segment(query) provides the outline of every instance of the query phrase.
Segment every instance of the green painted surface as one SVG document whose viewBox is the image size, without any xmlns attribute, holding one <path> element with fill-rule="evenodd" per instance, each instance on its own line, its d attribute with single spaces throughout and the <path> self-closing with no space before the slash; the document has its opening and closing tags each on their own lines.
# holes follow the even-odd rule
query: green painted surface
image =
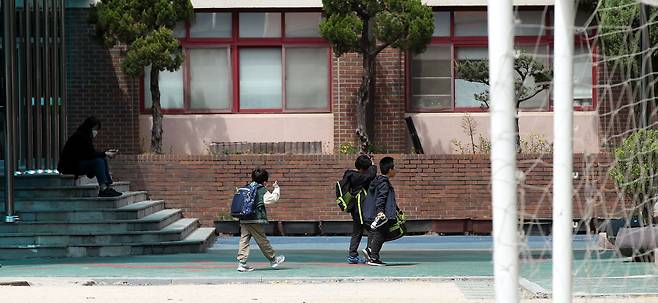
<svg viewBox="0 0 658 303">
<path fill-rule="evenodd" d="M 250 263 L 258 269 L 249 273 L 238 273 L 235 269 L 235 256 L 237 248 L 237 238 L 221 238 L 209 253 L 169 255 L 72 259 L 51 259 L 6 261 L 0 271 L 0 278 L 23 277 L 123 278 L 199 279 L 285 279 L 324 278 L 389 278 L 412 277 L 426 278 L 475 277 L 492 277 L 491 252 L 486 243 L 490 239 L 479 237 L 452 238 L 448 237 L 410 237 L 402 241 L 385 244 L 381 258 L 391 265 L 386 267 L 370 267 L 366 265 L 346 265 L 346 254 L 347 238 L 273 238 L 272 243 L 279 253 L 286 255 L 287 261 L 278 269 L 271 269 L 255 244 L 252 244 Z M 574 253 L 574 293 L 586 295 L 627 294 L 658 294 L 658 267 L 652 263 L 637 263 L 618 258 L 610 251 L 588 251 L 582 243 Z M 539 248 L 549 242 L 544 238 L 544 244 L 528 245 L 524 250 L 521 275 L 528 280 L 550 291 L 552 266 L 549 252 Z M 460 282 L 459 288 L 471 289 L 472 297 L 487 296 L 492 293 L 492 282 L 480 279 L 476 284 Z M 458 250 L 459 242 L 470 241 L 467 249 Z"/>
</svg>

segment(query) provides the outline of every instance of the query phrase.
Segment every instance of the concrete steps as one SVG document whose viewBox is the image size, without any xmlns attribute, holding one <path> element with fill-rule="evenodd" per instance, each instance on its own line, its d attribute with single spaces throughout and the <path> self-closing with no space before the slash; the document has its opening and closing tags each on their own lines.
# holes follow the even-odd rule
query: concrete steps
<svg viewBox="0 0 658 303">
<path fill-rule="evenodd" d="M 23 222 L 32 221 L 48 221 L 67 222 L 72 223 L 93 220 L 101 221 L 122 220 L 132 220 L 139 219 L 159 211 L 163 210 L 165 206 L 164 201 L 155 201 L 147 200 L 127 205 L 119 208 L 95 209 L 84 210 L 72 209 L 42 210 L 18 210 L 17 214 Z M 0 212 L 0 216 L 5 214 Z"/>
<path fill-rule="evenodd" d="M 198 219 L 181 219 L 161 229 L 148 231 L 103 232 L 81 233 L 0 233 L 0 249 L 4 246 L 22 246 L 26 247 L 31 246 L 44 246 L 61 245 L 65 244 L 68 246 L 91 245 L 108 245 L 138 243 L 152 243 L 160 241 L 178 241 L 183 240 L 199 227 Z"/>
<path fill-rule="evenodd" d="M 131 204 L 148 200 L 148 194 L 144 191 L 135 191 L 133 192 L 124 192 L 122 196 L 105 198 L 95 197 L 78 197 L 56 198 L 19 198 L 15 203 L 15 208 L 17 212 L 26 211 L 31 211 L 35 212 L 42 211 L 69 210 L 91 210 L 117 208 L 125 207 Z M 4 212 L 4 201 L 0 206 L 0 211 Z"/>
<path fill-rule="evenodd" d="M 79 186 L 71 185 L 69 186 L 47 186 L 43 187 L 17 186 L 15 188 L 15 195 L 16 199 L 21 199 L 58 198 L 81 197 L 97 197 L 99 189 L 98 185 L 83 185 Z M 120 192 L 128 192 L 130 189 L 130 182 L 115 182 L 112 186 L 114 189 Z"/>
<path fill-rule="evenodd" d="M 102 245 L 92 244 L 72 246 L 60 245 L 39 245 L 25 246 L 11 245 L 0 246 L 0 255 L 5 259 L 53 258 L 88 257 L 104 257 L 133 255 L 156 254 L 195 253 L 205 252 L 214 242 L 216 236 L 213 228 L 198 228 L 182 240 L 170 241 L 147 242 L 124 244 L 110 244 Z"/>
<path fill-rule="evenodd" d="M 182 210 L 178 209 L 166 209 L 140 219 L 132 220 L 94 221 L 84 221 L 71 223 L 69 222 L 47 221 L 20 221 L 16 223 L 0 223 L 0 234 L 5 233 L 32 233 L 36 234 L 51 233 L 87 233 L 110 232 L 139 231 L 144 231 L 161 229 L 176 221 L 182 217 Z"/>
<path fill-rule="evenodd" d="M 96 184 L 78 185 L 72 176 L 49 176 L 17 176 L 15 209 L 20 221 L 16 223 L 0 223 L 0 259 L 50 258 L 65 257 L 112 256 L 143 254 L 185 253 L 204 252 L 215 241 L 215 228 L 200 228 L 199 219 L 183 218 L 183 212 L 179 209 L 166 209 L 164 201 L 150 200 L 146 191 L 130 191 L 130 182 L 115 182 L 114 188 L 125 193 L 121 196 L 112 198 L 97 198 L 98 188 Z M 4 201 L 0 205 L 0 215 L 4 216 Z"/>
</svg>

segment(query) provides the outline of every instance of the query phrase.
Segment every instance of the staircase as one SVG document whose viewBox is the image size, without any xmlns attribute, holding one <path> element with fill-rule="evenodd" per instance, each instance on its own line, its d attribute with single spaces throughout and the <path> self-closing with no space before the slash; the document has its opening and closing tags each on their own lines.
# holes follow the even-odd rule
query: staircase
<svg viewBox="0 0 658 303">
<path fill-rule="evenodd" d="M 147 191 L 130 191 L 130 182 L 115 182 L 114 188 L 125 194 L 115 198 L 99 198 L 97 185 L 76 185 L 73 176 L 49 175 L 34 175 L 32 176 L 16 176 L 15 181 L 15 204 L 16 214 L 21 218 L 18 223 L 0 223 L 0 259 L 52 258 L 114 256 L 153 254 L 195 253 L 204 252 L 215 242 L 215 228 L 201 228 L 198 219 L 184 218 L 181 209 L 166 209 L 164 201 L 150 200 Z M 4 200 L 0 200 L 0 216 L 5 217 Z M 0 189 L 4 192 L 4 181 Z"/>
</svg>

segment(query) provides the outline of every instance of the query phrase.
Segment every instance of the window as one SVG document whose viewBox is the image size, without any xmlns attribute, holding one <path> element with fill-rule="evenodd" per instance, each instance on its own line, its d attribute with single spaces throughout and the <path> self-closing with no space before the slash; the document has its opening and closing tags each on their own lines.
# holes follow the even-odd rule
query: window
<svg viewBox="0 0 658 303">
<path fill-rule="evenodd" d="M 229 49 L 225 48 L 193 48 L 188 51 L 188 56 L 190 71 L 190 109 L 221 109 L 226 110 L 231 108 L 232 100 L 232 81 L 230 74 Z"/>
<path fill-rule="evenodd" d="M 535 63 L 543 65 L 546 68 L 550 69 L 552 64 L 548 55 L 548 45 L 516 45 L 515 50 L 517 56 L 523 56 L 523 55 L 531 57 Z M 544 89 L 533 97 L 520 103 L 520 109 L 533 109 L 546 110 L 548 105 L 550 89 Z M 524 86 L 532 89 L 534 91 L 529 91 L 526 96 L 528 96 L 537 91 L 535 85 L 536 83 L 534 77 L 529 77 L 523 82 Z M 519 77 L 517 73 L 515 73 L 515 77 Z"/>
<path fill-rule="evenodd" d="M 548 16 L 545 11 L 539 11 L 517 10 L 515 13 L 516 18 L 515 23 L 515 35 L 520 36 L 543 36 L 545 32 L 545 21 Z"/>
<path fill-rule="evenodd" d="M 423 53 L 413 56 L 411 63 L 411 70 L 412 74 L 411 79 L 411 86 L 413 91 L 411 93 L 411 107 L 418 109 L 452 109 L 452 70 L 451 66 L 452 58 L 450 46 L 431 46 Z"/>
<path fill-rule="evenodd" d="M 193 38 L 230 38 L 232 33 L 231 13 L 196 13 L 194 18 L 190 27 L 190 36 Z"/>
<path fill-rule="evenodd" d="M 243 113 L 312 112 L 326 112 L 330 110 L 330 80 L 329 43 L 319 36 L 318 27 L 322 17 L 320 12 L 253 12 L 199 11 L 188 25 L 181 23 L 176 31 L 184 51 L 185 61 L 179 70 L 174 72 L 160 72 L 161 101 L 164 112 L 170 114 L 197 113 Z M 144 109 L 149 110 L 151 106 L 148 68 L 144 80 Z"/>
<path fill-rule="evenodd" d="M 433 12 L 434 20 L 434 24 L 435 26 L 433 34 L 434 37 L 449 37 L 451 34 L 451 21 L 450 12 L 444 11 L 439 12 Z"/>
<path fill-rule="evenodd" d="M 488 29 L 486 11 L 454 11 L 455 33 L 456 36 L 484 36 L 486 37 L 488 33 Z"/>
<path fill-rule="evenodd" d="M 409 54 L 408 61 L 407 82 L 409 86 L 407 90 L 407 110 L 413 112 L 468 111 L 477 111 L 486 110 L 486 105 L 476 98 L 484 94 L 489 90 L 488 85 L 459 78 L 457 71 L 458 63 L 465 60 L 488 60 L 487 12 L 483 10 L 471 11 L 457 9 L 453 11 L 434 11 L 435 28 L 430 45 L 422 54 Z M 549 30 L 552 12 L 547 9 L 518 8 L 515 12 L 515 55 L 520 56 L 524 54 L 530 56 L 535 62 L 552 69 L 551 46 L 554 40 Z M 574 107 L 581 110 L 591 110 L 595 107 L 596 99 L 593 83 L 596 79 L 596 67 L 592 59 L 592 49 L 586 47 L 590 41 L 582 34 L 575 37 L 576 45 L 574 71 Z M 551 89 L 547 88 L 534 94 L 537 90 L 530 91 L 525 96 L 530 98 L 520 103 L 520 109 L 524 111 L 547 111 L 552 109 Z M 525 87 L 535 88 L 536 79 L 529 77 L 524 80 Z"/>
<path fill-rule="evenodd" d="M 573 68 L 574 72 L 574 105 L 577 106 L 589 107 L 593 106 L 593 85 L 592 60 L 591 51 L 586 47 L 580 47 L 574 48 L 574 64 Z"/>
<path fill-rule="evenodd" d="M 160 71 L 159 76 L 160 104 L 163 109 L 181 109 L 184 107 L 183 100 L 183 73 L 181 68 L 173 72 L 165 71 Z M 144 84 L 145 108 L 150 109 L 152 106 L 152 95 L 150 89 L 150 66 L 145 69 L 144 80 Z"/>
<path fill-rule="evenodd" d="M 320 34 L 318 30 L 321 19 L 321 13 L 285 13 L 285 35 L 288 37 L 320 37 Z"/>
<path fill-rule="evenodd" d="M 484 103 L 476 99 L 476 95 L 482 94 L 488 90 L 488 86 L 484 84 L 480 83 L 467 81 L 462 79 L 456 78 L 455 81 L 455 106 L 458 108 L 465 108 L 474 107 L 479 108 L 484 105 Z M 486 47 L 465 47 L 457 49 L 457 60 L 474 60 L 472 61 L 485 60 L 488 58 L 488 51 Z"/>
<path fill-rule="evenodd" d="M 239 13 L 239 36 L 243 38 L 272 38 L 281 37 L 281 13 Z"/>
<path fill-rule="evenodd" d="M 245 109 L 262 109 L 281 108 L 282 102 L 282 93 L 281 48 L 247 48 L 240 50 L 240 77 L 239 81 L 240 93 L 240 108 Z"/>
<path fill-rule="evenodd" d="M 322 108 L 326 107 L 329 91 L 329 87 L 327 79 L 328 69 L 327 58 L 328 48 L 324 47 L 291 47 L 285 49 L 286 105 L 286 109 L 309 109 Z"/>
</svg>

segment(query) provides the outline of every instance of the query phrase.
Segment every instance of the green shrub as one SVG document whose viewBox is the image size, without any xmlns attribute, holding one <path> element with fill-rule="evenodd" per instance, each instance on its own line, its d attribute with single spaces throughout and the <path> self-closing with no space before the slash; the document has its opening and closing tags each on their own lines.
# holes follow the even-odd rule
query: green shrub
<svg viewBox="0 0 658 303">
<path fill-rule="evenodd" d="M 625 139 L 620 146 L 615 149 L 614 153 L 615 157 L 615 161 L 609 173 L 622 193 L 628 196 L 632 201 L 634 206 L 631 211 L 628 218 L 638 218 L 646 224 L 651 224 L 653 202 L 656 195 L 656 173 L 658 170 L 658 131 L 654 130 L 638 130 Z"/>
</svg>

